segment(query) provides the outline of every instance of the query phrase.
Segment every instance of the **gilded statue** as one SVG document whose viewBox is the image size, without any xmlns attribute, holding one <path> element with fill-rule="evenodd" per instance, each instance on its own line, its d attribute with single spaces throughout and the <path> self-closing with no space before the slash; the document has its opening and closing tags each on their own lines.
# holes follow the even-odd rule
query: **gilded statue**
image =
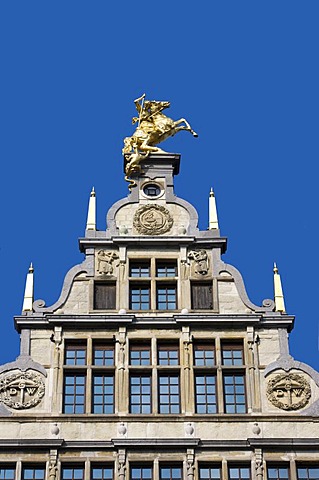
<svg viewBox="0 0 319 480">
<path fill-rule="evenodd" d="M 195 137 L 199 136 L 191 127 L 189 123 L 183 117 L 175 121 L 161 112 L 170 107 L 170 102 L 164 101 L 146 100 L 144 95 L 134 100 L 135 106 L 138 113 L 138 117 L 133 117 L 132 121 L 133 125 L 137 124 L 136 129 L 132 136 L 124 138 L 123 154 L 128 154 L 125 172 L 125 180 L 130 183 L 129 187 L 130 191 L 136 185 L 135 181 L 131 179 L 131 175 L 141 172 L 141 160 L 145 158 L 152 152 L 163 152 L 165 151 L 156 146 L 158 144 L 182 130 L 189 131 Z"/>
</svg>

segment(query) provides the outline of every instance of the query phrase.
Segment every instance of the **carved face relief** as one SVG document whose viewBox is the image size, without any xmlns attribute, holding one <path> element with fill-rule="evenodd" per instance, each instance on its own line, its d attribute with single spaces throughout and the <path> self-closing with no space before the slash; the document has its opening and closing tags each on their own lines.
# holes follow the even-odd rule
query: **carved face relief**
<svg viewBox="0 0 319 480">
<path fill-rule="evenodd" d="M 270 380 L 269 380 L 267 388 L 267 398 L 275 407 L 285 410 L 297 410 L 307 405 L 311 396 L 311 388 L 307 379 L 302 375 L 294 373 L 284 373 L 276 376 Z"/>
<path fill-rule="evenodd" d="M 208 260 L 208 256 L 206 250 L 200 249 L 202 250 L 191 250 L 188 255 L 188 258 L 193 261 L 194 267 L 194 273 L 199 276 L 207 275 L 209 269 Z"/>
<path fill-rule="evenodd" d="M 42 375 L 39 374 L 33 371 L 24 372 L 20 371 L 12 374 L 0 374 L 0 401 L 7 406 L 16 409 L 24 409 L 31 408 L 39 404 L 45 392 L 45 387 Z"/>
<path fill-rule="evenodd" d="M 149 204 L 141 207 L 137 210 L 134 216 L 133 224 L 136 229 L 140 234 L 151 235 L 159 235 L 165 233 L 170 230 L 173 224 L 173 219 L 170 214 L 168 210 L 164 207 L 156 204 L 152 205 Z"/>
<path fill-rule="evenodd" d="M 119 265 L 114 265 L 114 261 L 119 258 L 116 252 L 112 251 L 99 250 L 97 253 L 97 273 L 101 275 L 114 275 L 114 267 Z"/>
</svg>

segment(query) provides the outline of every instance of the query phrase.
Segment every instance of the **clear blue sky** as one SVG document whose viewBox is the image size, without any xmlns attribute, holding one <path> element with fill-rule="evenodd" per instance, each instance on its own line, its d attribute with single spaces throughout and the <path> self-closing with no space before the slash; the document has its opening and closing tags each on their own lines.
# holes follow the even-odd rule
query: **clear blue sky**
<svg viewBox="0 0 319 480">
<path fill-rule="evenodd" d="M 105 215 L 111 204 L 128 193 L 123 179 L 121 150 L 123 137 L 132 134 L 131 117 L 135 114 L 133 100 L 145 91 L 150 99 L 171 100 L 170 115 L 175 119 L 185 116 L 199 134 L 198 140 L 184 132 L 166 142 L 165 149 L 182 154 L 181 172 L 176 181 L 176 193 L 194 204 L 200 215 L 200 228 L 207 228 L 207 197 L 212 184 L 216 193 L 221 233 L 228 237 L 228 251 L 224 258 L 242 272 L 250 299 L 256 303 L 273 296 L 272 267 L 276 260 L 282 277 L 288 314 L 296 314 L 296 324 L 290 339 L 292 355 L 319 369 L 318 340 L 318 174 L 319 72 L 318 65 L 319 31 L 318 27 L 319 1 L 313 0 L 225 1 L 116 1 L 95 0 L 17 1 L 3 0 L 0 4 L 0 76 L 1 244 L 0 364 L 14 359 L 18 352 L 19 340 L 13 326 L 13 315 L 20 314 L 26 273 L 31 260 L 35 267 L 35 296 L 51 304 L 58 298 L 65 274 L 70 267 L 82 261 L 76 239 L 84 234 L 88 197 L 93 184 L 97 192 L 99 230 L 105 228 Z"/>
</svg>

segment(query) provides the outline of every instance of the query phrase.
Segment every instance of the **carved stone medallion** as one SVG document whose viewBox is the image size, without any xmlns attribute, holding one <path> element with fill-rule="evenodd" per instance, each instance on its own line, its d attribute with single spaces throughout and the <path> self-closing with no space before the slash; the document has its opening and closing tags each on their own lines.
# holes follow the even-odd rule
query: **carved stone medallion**
<svg viewBox="0 0 319 480">
<path fill-rule="evenodd" d="M 20 371 L 12 374 L 0 374 L 0 401 L 7 406 L 16 409 L 24 409 L 31 408 L 39 404 L 45 392 L 45 386 L 41 375 L 32 371 L 24 372 Z"/>
<path fill-rule="evenodd" d="M 140 234 L 151 235 L 159 235 L 165 233 L 170 230 L 173 224 L 173 219 L 170 214 L 168 210 L 164 207 L 159 205 L 153 204 L 155 205 L 148 204 L 150 205 L 145 205 L 139 208 L 134 215 L 133 224 L 136 229 Z"/>
<path fill-rule="evenodd" d="M 270 380 L 269 380 L 267 388 L 267 396 L 269 401 L 278 408 L 285 410 L 297 410 L 307 405 L 311 396 L 311 388 L 307 379 L 301 375 L 294 373 L 284 373 L 276 376 Z"/>
</svg>

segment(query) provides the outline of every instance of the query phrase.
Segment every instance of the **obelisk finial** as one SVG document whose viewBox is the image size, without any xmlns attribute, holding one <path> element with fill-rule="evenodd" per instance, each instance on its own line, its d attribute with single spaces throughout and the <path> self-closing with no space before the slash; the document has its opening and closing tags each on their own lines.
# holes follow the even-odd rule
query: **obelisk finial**
<svg viewBox="0 0 319 480">
<path fill-rule="evenodd" d="M 273 267 L 274 277 L 274 291 L 275 309 L 276 311 L 285 313 L 283 312 L 287 311 L 285 309 L 284 297 L 282 288 L 281 279 L 276 263 L 274 263 L 274 269 Z"/>
<path fill-rule="evenodd" d="M 26 277 L 26 279 L 24 297 L 22 311 L 24 312 L 29 311 L 33 311 L 34 289 L 34 269 L 31 261 L 31 263 Z"/>
<path fill-rule="evenodd" d="M 216 201 L 215 196 L 212 188 L 211 188 L 209 196 L 209 230 L 219 229 L 217 212 Z"/>
<path fill-rule="evenodd" d="M 93 186 L 90 196 L 88 209 L 87 220 L 86 230 L 96 230 L 96 196 L 95 191 Z"/>
</svg>

